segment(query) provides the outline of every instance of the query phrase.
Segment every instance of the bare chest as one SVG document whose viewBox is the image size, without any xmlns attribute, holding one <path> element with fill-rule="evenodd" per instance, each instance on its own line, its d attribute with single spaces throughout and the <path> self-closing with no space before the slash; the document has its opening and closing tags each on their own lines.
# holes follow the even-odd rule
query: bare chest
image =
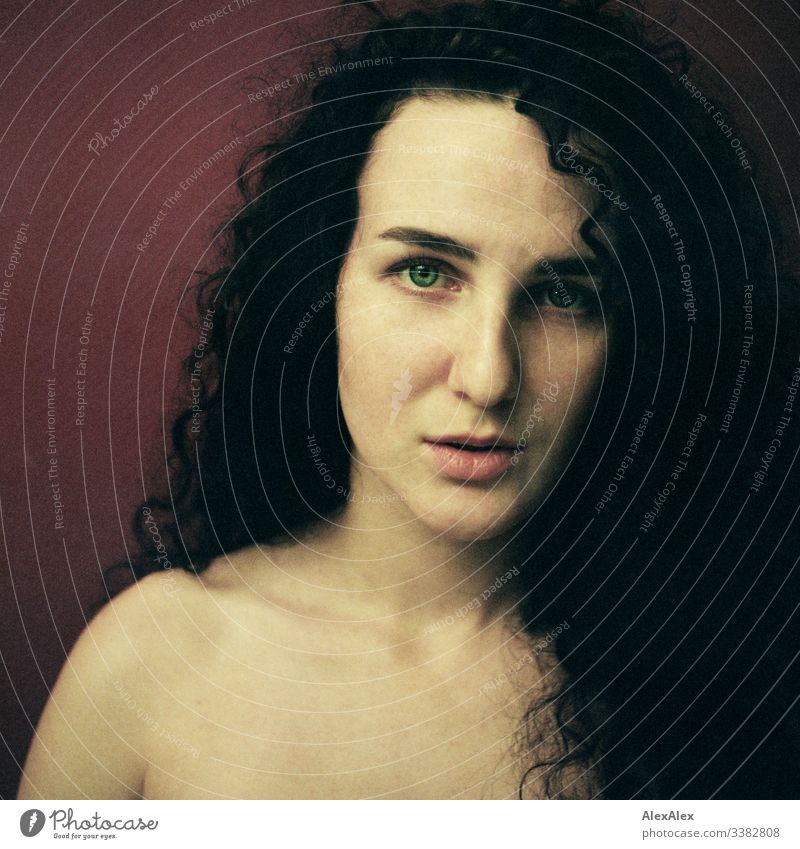
<svg viewBox="0 0 800 849">
<path fill-rule="evenodd" d="M 194 670 L 172 686 L 154 709 L 157 721 L 148 730 L 146 743 L 149 765 L 142 794 L 147 798 L 326 799 L 387 798 L 449 799 L 454 798 L 516 798 L 519 783 L 531 757 L 521 752 L 518 734 L 536 676 L 530 663 L 514 670 L 506 658 L 483 659 L 477 663 L 437 663 L 435 668 L 418 667 L 398 668 L 382 664 L 380 658 L 292 657 L 276 654 L 268 664 L 218 659 L 207 668 Z"/>
</svg>

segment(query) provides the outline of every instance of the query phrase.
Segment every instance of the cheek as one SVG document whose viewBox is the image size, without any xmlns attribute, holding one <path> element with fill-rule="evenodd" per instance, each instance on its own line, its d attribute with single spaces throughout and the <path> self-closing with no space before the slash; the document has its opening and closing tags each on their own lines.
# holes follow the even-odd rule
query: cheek
<svg viewBox="0 0 800 849">
<path fill-rule="evenodd" d="M 365 308 L 344 301 L 337 315 L 337 335 L 340 402 L 348 427 L 355 440 L 386 435 L 387 429 L 399 426 L 408 420 L 408 409 L 401 415 L 405 404 L 411 403 L 437 373 L 443 361 L 443 349 L 441 343 L 419 331 L 405 329 L 400 312 L 376 305 Z"/>
<path fill-rule="evenodd" d="M 551 336 L 549 345 L 535 344 L 529 361 L 535 364 L 529 369 L 528 392 L 538 405 L 552 410 L 551 423 L 556 430 L 565 425 L 576 425 L 592 405 L 598 393 L 606 366 L 607 347 L 605 332 L 599 331 L 595 333 L 575 336 L 574 332 Z"/>
</svg>

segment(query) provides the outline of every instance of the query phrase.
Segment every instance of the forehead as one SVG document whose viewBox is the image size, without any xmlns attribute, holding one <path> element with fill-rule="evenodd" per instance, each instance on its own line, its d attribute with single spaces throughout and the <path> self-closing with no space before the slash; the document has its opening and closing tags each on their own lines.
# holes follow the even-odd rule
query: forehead
<svg viewBox="0 0 800 849">
<path fill-rule="evenodd" d="M 511 100 L 500 102 L 464 100 L 440 96 L 429 98 L 414 97 L 405 102 L 376 136 L 359 184 L 360 227 L 363 236 L 391 224 L 449 224 L 448 229 L 483 244 L 502 241 L 500 234 L 510 231 L 534 240 L 543 252 L 563 253 L 566 245 L 579 246 L 577 229 L 589 214 L 591 201 L 588 188 L 582 180 L 554 171 L 549 162 L 549 142 L 537 123 L 514 110 Z"/>
</svg>

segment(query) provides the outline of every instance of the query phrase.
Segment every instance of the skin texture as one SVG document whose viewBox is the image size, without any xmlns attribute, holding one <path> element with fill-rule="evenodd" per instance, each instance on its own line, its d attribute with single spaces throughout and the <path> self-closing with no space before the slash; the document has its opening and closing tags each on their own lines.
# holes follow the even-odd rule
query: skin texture
<svg viewBox="0 0 800 849">
<path fill-rule="evenodd" d="M 512 533 L 550 490 L 590 414 L 603 371 L 607 340 L 602 315 L 547 300 L 552 285 L 539 260 L 592 259 L 576 232 L 592 199 L 584 183 L 552 172 L 539 128 L 504 103 L 412 98 L 377 136 L 359 186 L 360 217 L 340 278 L 337 308 L 341 404 L 355 445 L 351 498 L 342 516 L 288 543 L 245 549 L 213 563 L 202 575 L 150 576 L 120 595 L 82 635 L 48 703 L 26 766 L 19 798 L 513 798 L 532 754 L 515 746 L 524 710 L 536 697 L 560 684 L 558 665 L 549 650 L 536 650 L 513 617 L 521 559 Z M 461 483 L 440 475 L 421 440 L 461 432 L 528 440 L 517 464 L 498 481 Z M 474 259 L 445 255 L 434 245 L 408 245 L 380 234 L 401 227 L 432 231 L 469 246 Z M 420 254 L 442 261 L 442 275 L 418 298 L 408 271 L 397 271 L 397 263 Z M 405 374 L 400 404 L 392 408 L 394 384 Z M 591 287 L 591 279 L 572 275 L 563 282 Z M 536 756 L 553 755 L 546 740 Z M 487 590 L 505 575 L 501 589 Z"/>
</svg>

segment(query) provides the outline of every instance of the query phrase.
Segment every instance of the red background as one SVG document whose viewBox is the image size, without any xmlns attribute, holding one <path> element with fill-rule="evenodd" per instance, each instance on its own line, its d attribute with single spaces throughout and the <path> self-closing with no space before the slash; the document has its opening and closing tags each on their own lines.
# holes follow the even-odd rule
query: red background
<svg viewBox="0 0 800 849">
<path fill-rule="evenodd" d="M 301 98 L 307 93 L 292 79 L 311 49 L 324 51 L 326 38 L 356 30 L 369 18 L 325 10 L 325 0 L 233 1 L 229 13 L 213 24 L 194 29 L 190 24 L 220 8 L 212 3 L 145 0 L 118 4 L 56 0 L 35 4 L 5 0 L 0 15 L 0 276 L 6 269 L 21 222 L 29 224 L 10 290 L 0 350 L 2 461 L 0 465 L 0 653 L 0 734 L 0 798 L 13 798 L 30 736 L 66 654 L 86 622 L 88 606 L 103 597 L 101 568 L 126 555 L 132 513 L 140 501 L 160 486 L 165 448 L 164 432 L 176 407 L 190 400 L 179 393 L 179 362 L 198 337 L 177 309 L 192 272 L 211 263 L 206 251 L 212 227 L 238 199 L 230 184 L 243 153 L 288 103 L 273 97 L 250 103 L 246 94 L 265 84 L 290 79 L 289 96 Z M 705 0 L 697 12 L 684 2 L 647 4 L 652 16 L 665 23 L 664 6 L 678 10 L 672 27 L 711 63 L 692 80 L 714 79 L 732 87 L 735 127 L 750 131 L 765 166 L 760 185 L 770 187 L 784 210 L 791 235 L 785 255 L 797 254 L 797 222 L 788 197 L 800 187 L 797 163 L 800 72 L 792 57 L 800 56 L 800 19 L 782 0 L 759 0 L 747 9 L 732 0 Z M 55 443 L 64 512 L 64 530 L 55 528 L 48 470 L 47 377 L 56 377 Z M 237 136 L 244 140 L 183 191 L 144 253 L 136 249 L 163 203 L 202 162 Z M 154 84 L 159 92 L 98 156 L 87 147 L 95 133 L 107 134 Z M 85 426 L 76 427 L 78 358 L 82 347 L 88 348 Z M 88 346 L 79 341 L 87 309 L 94 317 Z"/>
</svg>

